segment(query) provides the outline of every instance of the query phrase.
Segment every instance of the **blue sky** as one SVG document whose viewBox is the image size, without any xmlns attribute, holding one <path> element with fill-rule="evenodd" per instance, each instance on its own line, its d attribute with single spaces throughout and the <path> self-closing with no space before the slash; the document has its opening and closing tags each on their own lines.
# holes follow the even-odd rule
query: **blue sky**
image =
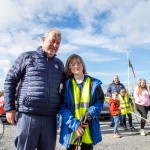
<svg viewBox="0 0 150 150">
<path fill-rule="evenodd" d="M 19 54 L 26 51 L 35 50 L 41 43 L 41 36 L 50 28 L 56 27 L 60 29 L 62 33 L 62 42 L 57 56 L 65 63 L 68 56 L 74 53 L 81 55 L 85 62 L 88 74 L 99 79 L 104 83 L 104 91 L 108 85 L 108 84 L 112 82 L 114 75 L 119 75 L 120 81 L 126 85 L 128 80 L 127 48 L 129 51 L 129 56 L 135 72 L 136 78 L 133 77 L 131 70 L 130 71 L 130 84 L 136 84 L 140 78 L 146 78 L 147 82 L 150 82 L 150 60 L 149 62 L 150 53 L 150 1 L 146 0 L 81 0 L 59 0 L 55 1 L 49 0 L 24 0 L 20 1 L 16 0 L 5 0 L 0 6 L 0 48 L 1 55 L 0 56 L 0 89 L 3 89 L 3 86 L 6 75 L 10 67 Z"/>
</svg>

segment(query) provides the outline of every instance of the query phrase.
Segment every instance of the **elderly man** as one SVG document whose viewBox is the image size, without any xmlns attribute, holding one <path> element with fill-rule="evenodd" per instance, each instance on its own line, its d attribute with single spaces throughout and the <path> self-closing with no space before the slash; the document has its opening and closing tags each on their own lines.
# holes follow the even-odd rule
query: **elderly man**
<svg viewBox="0 0 150 150">
<path fill-rule="evenodd" d="M 110 97 L 112 97 L 112 93 L 115 92 L 117 92 L 119 94 L 121 89 L 125 89 L 125 87 L 121 82 L 120 84 L 119 77 L 116 75 L 115 74 L 113 82 L 109 85 L 107 91 L 107 95 Z M 122 126 L 123 125 L 122 116 L 120 115 L 119 119 L 120 117 L 120 125 Z M 114 125 L 114 121 L 112 117 L 111 120 L 112 121 L 110 125 L 110 127 L 113 127 Z"/>
<path fill-rule="evenodd" d="M 17 124 L 16 130 L 15 145 L 18 150 L 35 150 L 36 148 L 39 150 L 55 150 L 57 130 L 56 121 L 56 114 L 58 113 L 59 107 L 61 103 L 60 85 L 64 76 L 64 66 L 61 60 L 56 57 L 57 52 L 61 41 L 61 32 L 56 29 L 49 29 L 42 38 L 42 46 L 38 47 L 37 50 L 23 53 L 20 55 L 10 69 L 6 77 L 4 88 L 4 96 L 5 102 L 4 109 L 6 112 L 7 121 L 11 124 Z M 17 102 L 17 109 L 15 106 L 15 99 Z"/>
</svg>

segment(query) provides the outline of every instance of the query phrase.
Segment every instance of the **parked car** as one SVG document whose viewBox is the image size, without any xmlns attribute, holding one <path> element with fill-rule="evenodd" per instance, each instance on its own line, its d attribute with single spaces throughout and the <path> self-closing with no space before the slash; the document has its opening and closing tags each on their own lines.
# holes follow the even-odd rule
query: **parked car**
<svg viewBox="0 0 150 150">
<path fill-rule="evenodd" d="M 106 101 L 104 101 L 104 107 L 102 111 L 101 110 L 101 115 L 99 116 L 98 117 L 99 120 L 104 119 L 110 119 L 111 117 L 110 110 L 110 106 L 108 102 Z"/>
</svg>

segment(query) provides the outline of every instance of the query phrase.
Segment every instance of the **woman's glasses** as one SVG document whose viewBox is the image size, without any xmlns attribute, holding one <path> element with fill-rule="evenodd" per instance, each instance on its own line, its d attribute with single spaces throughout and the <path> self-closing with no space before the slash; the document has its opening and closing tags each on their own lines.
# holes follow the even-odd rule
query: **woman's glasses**
<svg viewBox="0 0 150 150">
<path fill-rule="evenodd" d="M 72 67 L 75 67 L 77 65 L 78 66 L 82 63 L 80 62 L 76 62 L 69 65 Z"/>
</svg>

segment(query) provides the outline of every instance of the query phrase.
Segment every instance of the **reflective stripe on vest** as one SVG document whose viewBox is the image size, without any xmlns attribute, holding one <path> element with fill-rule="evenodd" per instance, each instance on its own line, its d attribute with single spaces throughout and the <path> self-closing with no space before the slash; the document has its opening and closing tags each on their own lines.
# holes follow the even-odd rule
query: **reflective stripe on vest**
<svg viewBox="0 0 150 150">
<path fill-rule="evenodd" d="M 128 96 L 127 92 L 123 98 L 120 94 L 119 97 L 121 110 L 121 114 L 126 115 L 124 114 L 131 113 L 132 109 L 131 105 L 129 101 L 129 94 Z"/>
<path fill-rule="evenodd" d="M 91 78 L 87 77 L 83 85 L 81 92 L 80 91 L 80 90 L 74 79 L 72 80 L 73 88 L 74 97 L 75 105 L 75 109 L 74 113 L 76 118 L 80 119 L 87 111 L 89 107 L 90 97 L 90 79 Z M 84 133 L 82 137 L 82 142 L 86 143 L 87 144 L 92 144 L 93 142 L 90 134 L 89 127 L 86 127 Z M 73 140 L 75 138 L 76 134 L 77 133 L 73 132 L 72 137 L 71 144 Z"/>
</svg>

